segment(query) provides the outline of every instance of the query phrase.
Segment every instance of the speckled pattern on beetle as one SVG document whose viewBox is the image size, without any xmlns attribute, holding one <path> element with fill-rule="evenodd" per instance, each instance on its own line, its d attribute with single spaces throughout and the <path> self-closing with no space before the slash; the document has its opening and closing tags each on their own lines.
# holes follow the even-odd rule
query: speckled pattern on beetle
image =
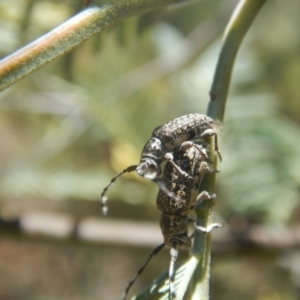
<svg viewBox="0 0 300 300">
<path fill-rule="evenodd" d="M 166 192 L 158 179 L 160 178 L 162 172 L 161 165 L 164 161 L 173 161 L 173 153 L 177 151 L 180 148 L 181 144 L 187 141 L 203 141 L 207 138 L 214 137 L 215 149 L 221 161 L 221 156 L 218 145 L 218 135 L 221 124 L 215 121 L 206 115 L 194 113 L 182 116 L 168 122 L 156 128 L 142 150 L 140 162 L 138 165 L 133 165 L 128 167 L 112 178 L 108 185 L 104 188 L 100 198 L 101 205 L 103 214 L 106 214 L 107 208 L 105 204 L 107 199 L 105 196 L 109 188 L 116 180 L 120 176 L 125 173 L 135 171 L 141 176 L 145 178 L 156 182 Z"/>
<path fill-rule="evenodd" d="M 188 216 L 195 206 L 199 204 L 204 200 L 214 199 L 216 195 L 209 195 L 205 190 L 198 194 L 198 188 L 207 172 L 214 172 L 210 169 L 205 149 L 201 144 L 197 144 L 191 141 L 188 141 L 181 144 L 177 151 L 174 152 L 174 160 L 166 163 L 161 180 L 165 184 L 165 188 L 169 191 L 168 193 L 163 189 L 159 190 L 156 202 L 158 209 L 162 212 L 160 221 L 160 225 L 164 241 L 161 245 L 157 246 L 152 252 L 146 262 L 138 272 L 134 278 L 129 284 L 126 289 L 122 300 L 125 300 L 130 288 L 138 277 L 143 271 L 152 257 L 158 253 L 166 246 L 170 247 L 169 286 L 169 292 L 172 300 L 176 298 L 176 293 L 174 283 L 175 264 L 178 256 L 178 248 L 190 248 L 192 244 L 192 237 L 188 234 L 189 224 L 196 222 Z M 196 229 L 206 233 L 221 225 L 213 223 L 206 228 L 195 225 Z M 179 196 L 179 200 L 174 198 Z"/>
</svg>

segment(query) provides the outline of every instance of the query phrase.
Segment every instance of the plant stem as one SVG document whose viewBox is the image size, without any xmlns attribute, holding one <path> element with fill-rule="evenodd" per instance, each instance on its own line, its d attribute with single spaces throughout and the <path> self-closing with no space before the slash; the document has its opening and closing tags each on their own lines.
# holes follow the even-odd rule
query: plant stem
<svg viewBox="0 0 300 300">
<path fill-rule="evenodd" d="M 210 100 L 207 115 L 218 121 L 223 122 L 226 104 L 235 58 L 242 41 L 259 11 L 267 0 L 242 0 L 237 6 L 226 28 L 220 53 L 210 93 Z M 197 300 L 209 299 L 210 258 L 211 242 L 211 234 L 196 231 L 192 254 L 200 260 L 194 275 L 193 290 L 192 295 L 190 299 Z M 197 219 L 197 224 L 207 228 L 213 221 L 213 201 L 205 201 L 196 209 Z M 215 185 L 216 173 L 206 175 L 206 180 L 201 184 L 200 191 L 205 190 L 212 194 L 215 190 Z M 209 153 L 211 153 L 214 168 L 217 168 L 218 155 L 213 155 L 213 149 L 211 144 Z"/>
<path fill-rule="evenodd" d="M 137 15 L 165 7 L 170 4 L 180 2 L 182 0 L 142 0 L 138 1 L 132 0 L 114 0 L 107 3 L 99 0 L 94 2 L 97 6 L 90 6 L 48 33 L 12 54 L 0 61 L 0 91 L 10 86 L 34 71 L 69 51 L 94 35 L 101 32 L 106 29 L 133 15 Z"/>
<path fill-rule="evenodd" d="M 249 28 L 260 10 L 267 0 L 244 0 L 239 2 L 225 30 L 222 46 L 215 72 L 213 81 L 210 92 L 210 100 L 208 108 L 208 115 L 214 119 L 223 122 L 227 97 L 228 95 L 234 62 L 239 48 Z"/>
</svg>

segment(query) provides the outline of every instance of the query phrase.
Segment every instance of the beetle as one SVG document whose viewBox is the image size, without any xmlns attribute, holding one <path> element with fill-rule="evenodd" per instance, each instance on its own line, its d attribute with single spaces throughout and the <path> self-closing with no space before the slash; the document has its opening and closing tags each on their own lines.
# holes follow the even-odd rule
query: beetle
<svg viewBox="0 0 300 300">
<path fill-rule="evenodd" d="M 198 195 L 198 188 L 207 172 L 217 172 L 217 170 L 212 170 L 209 165 L 206 150 L 201 144 L 197 144 L 190 141 L 182 143 L 178 150 L 173 154 L 174 164 L 170 161 L 167 162 L 162 175 L 162 180 L 165 184 L 166 189 L 172 194 L 167 194 L 163 189 L 159 190 L 156 201 L 157 208 L 162 211 L 160 222 L 161 229 L 164 240 L 165 241 L 153 250 L 145 263 L 128 285 L 122 299 L 125 300 L 129 290 L 138 277 L 143 271 L 153 256 L 160 252 L 166 245 L 171 248 L 170 252 L 169 281 L 169 290 L 171 299 L 175 299 L 176 295 L 173 279 L 174 275 L 175 265 L 178 255 L 178 248 L 190 248 L 192 244 L 192 237 L 188 235 L 189 224 L 196 222 L 188 216 L 193 209 L 204 200 L 215 199 L 216 195 L 210 195 L 205 190 Z M 195 229 L 207 233 L 214 229 L 222 226 L 217 223 L 213 223 L 206 228 L 195 225 Z M 180 199 L 176 199 L 173 194 L 179 198 Z"/>
<path fill-rule="evenodd" d="M 135 171 L 141 176 L 147 179 L 157 182 L 162 190 L 168 193 L 159 179 L 162 173 L 161 164 L 165 161 L 170 162 L 174 168 L 179 168 L 173 158 L 173 153 L 177 151 L 185 141 L 202 141 L 207 138 L 214 137 L 214 142 L 215 150 L 218 154 L 220 160 L 222 159 L 218 144 L 218 131 L 220 127 L 220 124 L 209 117 L 202 114 L 193 113 L 179 117 L 164 124 L 156 128 L 142 150 L 140 162 L 138 165 L 133 165 L 126 168 L 111 179 L 109 183 L 103 190 L 100 197 L 100 201 L 103 215 L 107 213 L 106 201 L 107 201 L 106 193 L 110 187 L 122 174 Z M 206 152 L 202 152 L 202 155 L 208 160 Z"/>
</svg>

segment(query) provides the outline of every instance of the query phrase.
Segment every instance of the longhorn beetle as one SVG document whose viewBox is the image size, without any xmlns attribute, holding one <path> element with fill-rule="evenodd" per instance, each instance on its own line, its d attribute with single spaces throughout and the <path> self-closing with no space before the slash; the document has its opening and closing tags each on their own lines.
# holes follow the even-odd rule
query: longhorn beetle
<svg viewBox="0 0 300 300">
<path fill-rule="evenodd" d="M 176 152 L 182 144 L 187 141 L 203 141 L 203 139 L 214 136 L 215 142 L 215 148 L 221 161 L 221 156 L 218 145 L 218 139 L 217 130 L 220 125 L 208 116 L 195 113 L 182 116 L 171 121 L 154 129 L 150 138 L 145 145 L 142 151 L 139 165 L 133 165 L 128 167 L 116 175 L 104 189 L 100 197 L 101 206 L 103 214 L 106 214 L 107 210 L 106 204 L 107 198 L 105 195 L 110 187 L 116 180 L 120 176 L 125 173 L 135 171 L 141 176 L 150 180 L 157 182 L 162 190 L 168 194 L 168 191 L 164 187 L 159 178 L 161 174 L 161 164 L 165 161 L 169 161 L 175 168 L 178 167 L 174 161 L 172 153 Z M 202 152 L 202 155 L 208 158 L 205 152 Z"/>
<path fill-rule="evenodd" d="M 174 164 L 170 161 L 167 162 L 163 172 L 162 179 L 169 191 L 180 198 L 178 200 L 173 197 L 166 194 L 164 190 L 160 189 L 156 201 L 158 209 L 162 211 L 160 225 L 164 239 L 164 243 L 156 247 L 152 252 L 145 263 L 137 273 L 133 280 L 131 280 L 126 289 L 123 298 L 125 300 L 129 290 L 137 278 L 143 271 L 152 257 L 158 253 L 166 246 L 171 247 L 170 253 L 171 259 L 169 269 L 169 291 L 171 299 L 175 299 L 175 289 L 173 280 L 174 274 L 175 264 L 178 254 L 177 247 L 190 248 L 192 243 L 192 238 L 188 234 L 188 225 L 196 222 L 188 217 L 188 215 L 196 205 L 200 204 L 203 200 L 214 199 L 216 195 L 209 195 L 205 190 L 198 195 L 198 188 L 206 172 L 216 172 L 216 170 L 211 170 L 208 165 L 206 151 L 200 144 L 196 144 L 190 141 L 183 143 L 174 154 Z M 220 224 L 213 223 L 206 228 L 195 225 L 196 229 L 206 233 L 217 227 L 221 227 Z"/>
</svg>

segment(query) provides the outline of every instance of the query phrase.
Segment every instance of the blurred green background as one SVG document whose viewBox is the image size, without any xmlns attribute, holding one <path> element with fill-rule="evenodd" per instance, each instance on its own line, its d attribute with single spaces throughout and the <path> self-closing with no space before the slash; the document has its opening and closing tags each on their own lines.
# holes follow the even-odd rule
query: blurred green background
<svg viewBox="0 0 300 300">
<path fill-rule="evenodd" d="M 103 188 L 116 173 L 129 165 L 138 163 L 141 149 L 155 127 L 181 115 L 192 112 L 205 113 L 209 99 L 209 91 L 221 44 L 222 35 L 229 18 L 238 1 L 228 0 L 219 1 L 202 0 L 137 17 L 133 17 L 95 37 L 11 87 L 0 93 L 0 250 L 0 299 L 52 299 L 119 299 L 126 285 L 147 257 L 156 242 L 162 240 L 158 223 L 160 213 L 154 208 L 158 187 L 132 173 L 125 175 L 109 190 L 108 217 L 101 216 L 98 198 Z M 223 161 L 219 166 L 220 172 L 217 185 L 216 220 L 222 221 L 225 226 L 212 235 L 222 235 L 231 230 L 242 234 L 254 225 L 272 229 L 276 232 L 299 225 L 300 143 L 300 34 L 300 3 L 295 0 L 286 1 L 275 0 L 267 2 L 252 26 L 239 52 L 233 74 L 223 130 L 221 146 Z M 292 243 L 296 233 L 288 243 L 266 247 L 259 245 L 233 246 L 229 238 L 221 249 L 214 243 L 211 280 L 211 299 L 254 299 L 259 300 L 300 299 L 300 260 L 299 243 Z M 0 0 L 0 57 L 2 58 L 62 23 L 82 8 L 82 1 Z M 132 290 L 139 292 L 169 264 L 169 252 L 164 249 L 151 263 Z M 104 234 L 96 241 L 76 240 L 76 225 L 85 220 L 102 221 Z M 146 244 L 130 241 L 132 237 L 139 239 L 137 233 L 122 225 L 124 221 L 154 225 L 154 240 Z M 40 233 L 30 229 L 41 224 L 45 227 Z M 116 225 L 114 234 L 109 232 L 109 221 Z M 60 236 L 65 225 L 70 235 Z M 182 251 L 179 260 L 185 259 L 189 253 Z M 57 237 L 46 230 L 54 230 L 57 225 Z M 117 233 L 122 237 L 109 240 Z"/>
</svg>

